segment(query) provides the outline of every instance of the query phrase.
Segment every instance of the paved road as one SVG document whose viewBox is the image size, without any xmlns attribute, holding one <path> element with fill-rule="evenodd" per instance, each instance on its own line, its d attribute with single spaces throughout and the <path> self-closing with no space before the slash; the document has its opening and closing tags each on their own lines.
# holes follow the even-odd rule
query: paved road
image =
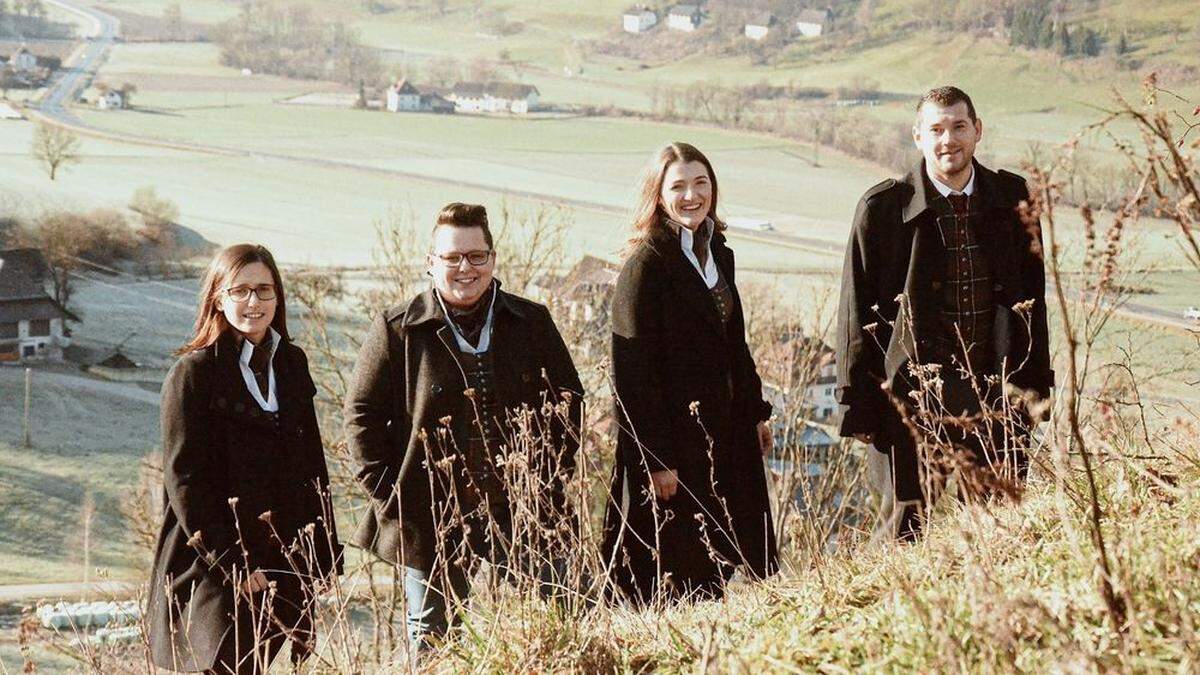
<svg viewBox="0 0 1200 675">
<path fill-rule="evenodd" d="M 97 379 L 49 369 L 35 368 L 33 372 L 33 381 L 51 383 L 63 387 L 75 392 L 81 392 L 99 396 L 105 396 L 119 398 L 156 407 L 160 405 L 161 397 L 159 393 L 143 389 L 135 385 Z M 24 368 L 3 365 L 0 369 L 0 378 L 15 386 L 24 380 Z"/>
</svg>

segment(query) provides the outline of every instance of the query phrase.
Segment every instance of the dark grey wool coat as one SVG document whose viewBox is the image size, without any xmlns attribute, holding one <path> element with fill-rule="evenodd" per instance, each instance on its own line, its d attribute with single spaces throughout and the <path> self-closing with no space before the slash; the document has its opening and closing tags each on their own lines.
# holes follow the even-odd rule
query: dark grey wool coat
<svg viewBox="0 0 1200 675">
<path fill-rule="evenodd" d="M 165 500 L 166 508 L 155 555 L 148 604 L 147 631 L 154 662 L 160 667 L 180 671 L 197 671 L 212 668 L 222 641 L 233 636 L 235 592 L 231 582 L 235 569 L 243 580 L 250 570 L 263 569 L 290 598 L 281 598 L 281 605 L 301 606 L 313 582 L 341 573 L 341 553 L 328 492 L 328 474 L 313 403 L 314 389 L 303 350 L 285 340 L 278 346 L 273 364 L 279 408 L 279 425 L 261 409 L 249 393 L 238 364 L 241 349 L 230 331 L 210 347 L 182 356 L 172 368 L 163 385 L 161 411 Z M 307 554 L 284 555 L 294 545 L 302 547 Z M 273 530 L 259 516 L 270 510 Z M 188 545 L 194 536 L 199 546 Z"/>
<path fill-rule="evenodd" d="M 455 477 L 444 481 L 447 472 L 435 467 L 431 476 L 431 464 L 455 460 L 455 448 L 468 448 L 469 425 L 475 420 L 472 403 L 464 393 L 469 384 L 454 355 L 459 351 L 432 287 L 406 305 L 383 312 L 372 324 L 363 343 L 344 408 L 349 449 L 361 466 L 357 477 L 369 495 L 371 507 L 351 542 L 388 561 L 428 571 L 433 568 L 439 551 L 457 551 L 464 535 L 452 524 L 436 523 L 433 511 L 452 502 L 450 491 L 458 489 Z M 579 421 L 583 403 L 582 386 L 571 356 L 545 306 L 499 290 L 495 302 L 491 348 L 494 356 L 497 400 L 507 411 L 527 406 L 538 411 L 546 400 L 556 403 L 569 397 L 569 420 Z M 554 439 L 543 467 L 553 482 L 547 489 L 561 494 L 561 480 L 573 469 L 579 433 L 555 417 L 549 435 Z"/>
<path fill-rule="evenodd" d="M 938 306 L 934 278 L 941 250 L 934 208 L 927 200 L 923 160 L 900 180 L 889 179 L 869 189 L 859 202 L 846 251 L 837 330 L 838 399 L 842 410 L 841 434 L 875 433 L 877 448 L 891 453 L 897 499 L 914 500 L 921 497 L 916 447 L 893 402 L 881 386 L 886 383 L 900 402 L 914 386 L 906 367 L 911 360 L 921 364 L 921 353 L 928 353 L 936 330 Z M 1005 171 L 994 172 L 975 162 L 975 201 L 984 212 L 979 245 L 990 266 L 995 302 L 995 372 L 1007 372 L 1011 384 L 1047 398 L 1054 379 L 1050 359 L 1040 227 L 1031 233 L 1019 216 L 1018 205 L 1030 197 L 1024 178 Z M 1019 317 L 1012 307 L 1025 301 L 1033 301 L 1028 320 Z"/>
<path fill-rule="evenodd" d="M 682 252 L 677 235 L 663 227 L 635 247 L 619 275 L 612 306 L 613 328 L 612 357 L 618 427 L 617 462 L 612 480 L 604 546 L 606 559 L 615 561 L 618 584 L 635 599 L 649 600 L 659 577 L 668 573 L 681 585 L 724 577 L 738 564 L 754 576 L 766 576 L 776 571 L 777 555 L 763 462 L 755 425 L 771 417 L 771 407 L 763 398 L 762 385 L 746 341 L 743 308 L 736 286 L 734 256 L 721 232 L 715 233 L 710 244 L 715 263 L 734 294 L 733 319 L 723 325 L 709 290 Z M 649 488 L 649 473 L 663 469 L 677 469 L 680 483 L 676 495 L 667 502 L 656 501 Z"/>
</svg>

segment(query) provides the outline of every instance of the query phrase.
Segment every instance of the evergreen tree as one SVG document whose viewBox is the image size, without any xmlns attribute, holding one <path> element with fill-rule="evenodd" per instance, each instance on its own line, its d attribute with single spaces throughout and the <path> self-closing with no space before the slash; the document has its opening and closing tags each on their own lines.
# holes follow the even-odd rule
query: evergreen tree
<svg viewBox="0 0 1200 675">
<path fill-rule="evenodd" d="M 1066 23 L 1060 25 L 1056 38 L 1057 46 L 1057 50 L 1060 55 L 1067 56 L 1073 55 L 1076 51 L 1073 37 Z"/>
</svg>

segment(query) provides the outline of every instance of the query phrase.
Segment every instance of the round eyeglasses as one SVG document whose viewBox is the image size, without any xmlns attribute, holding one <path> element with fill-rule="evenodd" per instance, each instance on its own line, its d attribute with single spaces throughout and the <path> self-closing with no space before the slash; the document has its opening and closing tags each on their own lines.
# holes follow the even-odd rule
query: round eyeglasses
<svg viewBox="0 0 1200 675">
<path fill-rule="evenodd" d="M 276 299 L 276 293 L 274 285 L 267 284 L 256 286 L 237 286 L 225 289 L 223 290 L 231 300 L 239 303 L 248 301 L 252 293 L 257 297 L 259 301 L 266 301 Z"/>
</svg>

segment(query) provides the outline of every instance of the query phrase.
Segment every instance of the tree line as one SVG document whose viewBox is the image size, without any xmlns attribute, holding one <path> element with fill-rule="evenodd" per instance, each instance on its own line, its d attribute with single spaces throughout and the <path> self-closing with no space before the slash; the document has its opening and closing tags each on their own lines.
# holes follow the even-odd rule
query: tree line
<svg viewBox="0 0 1200 675">
<path fill-rule="evenodd" d="M 307 5 L 282 3 L 275 0 L 253 0 L 243 4 L 238 16 L 222 24 L 215 33 L 215 41 L 221 46 L 221 60 L 223 64 L 257 72 L 302 79 L 321 79 L 353 84 L 380 81 L 383 69 L 375 50 L 362 44 L 357 33 L 340 21 L 327 22 Z"/>
</svg>

